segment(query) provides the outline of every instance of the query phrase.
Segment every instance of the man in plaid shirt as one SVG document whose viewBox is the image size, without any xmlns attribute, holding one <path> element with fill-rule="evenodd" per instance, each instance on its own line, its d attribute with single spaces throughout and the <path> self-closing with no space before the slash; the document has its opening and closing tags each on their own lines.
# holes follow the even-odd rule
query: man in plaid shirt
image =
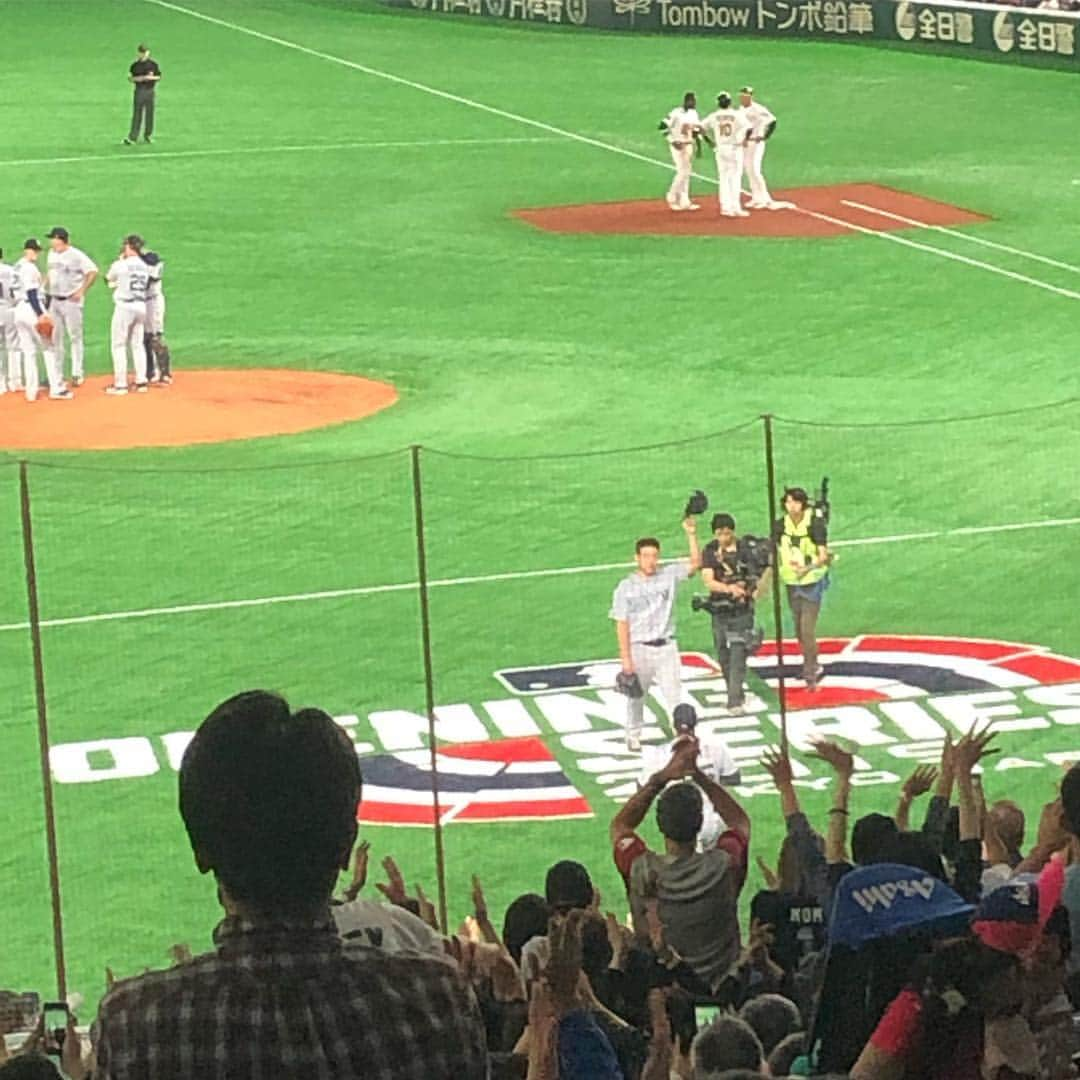
<svg viewBox="0 0 1080 1080">
<path fill-rule="evenodd" d="M 482 1080 L 488 1075 L 484 1028 L 474 996 L 450 961 L 409 951 L 390 954 L 372 947 L 341 943 L 328 907 L 339 870 L 347 868 L 356 836 L 361 777 L 355 749 L 343 731 L 322 710 L 306 709 L 293 714 L 282 697 L 256 690 L 226 700 L 201 724 L 184 756 L 180 772 L 180 807 L 200 873 L 214 872 L 226 916 L 213 933 L 216 951 L 174 968 L 119 982 L 102 1001 L 94 1031 L 97 1061 L 94 1080 L 279 1080 Z"/>
</svg>

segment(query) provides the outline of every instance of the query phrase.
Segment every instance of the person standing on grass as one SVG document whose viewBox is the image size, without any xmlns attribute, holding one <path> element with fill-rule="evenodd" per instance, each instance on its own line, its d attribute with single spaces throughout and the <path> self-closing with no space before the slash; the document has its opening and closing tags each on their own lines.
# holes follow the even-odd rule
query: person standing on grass
<svg viewBox="0 0 1080 1080">
<path fill-rule="evenodd" d="M 137 141 L 142 130 L 144 143 L 150 144 L 154 128 L 154 119 L 156 86 L 162 75 L 159 65 L 151 58 L 149 46 L 140 43 L 137 58 L 129 67 L 129 80 L 134 86 L 133 111 L 129 134 L 123 141 L 125 145 L 134 145 Z"/>
</svg>

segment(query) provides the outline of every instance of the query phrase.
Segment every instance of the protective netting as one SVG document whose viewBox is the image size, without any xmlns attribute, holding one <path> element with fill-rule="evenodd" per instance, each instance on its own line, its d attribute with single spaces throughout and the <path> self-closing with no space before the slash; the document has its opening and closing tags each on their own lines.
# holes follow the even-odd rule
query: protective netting
<svg viewBox="0 0 1080 1080">
<path fill-rule="evenodd" d="M 557 858 L 578 858 L 595 868 L 616 803 L 630 793 L 644 766 L 624 743 L 625 700 L 612 689 L 618 650 L 609 611 L 614 587 L 631 569 L 636 538 L 655 535 L 666 559 L 687 554 L 680 521 L 689 492 L 702 487 L 711 501 L 697 531 L 705 545 L 713 512 L 731 512 L 740 532 L 766 536 L 778 506 L 769 499 L 765 421 L 757 419 L 702 438 L 589 454 L 486 458 L 429 449 L 291 467 L 198 471 L 35 463 L 28 466 L 70 987 L 95 997 L 107 964 L 120 975 L 165 962 L 175 940 L 206 949 L 216 909 L 212 885 L 196 875 L 176 805 L 176 771 L 190 732 L 214 705 L 239 690 L 260 685 L 332 712 L 355 738 L 365 779 L 362 821 L 377 856 L 393 853 L 409 882 L 433 892 L 441 877 L 431 837 L 438 822 L 445 842 L 447 905 L 452 926 L 466 912 L 470 873 L 482 868 L 493 910 L 500 910 Z M 980 719 L 998 724 L 1005 751 L 993 768 L 1000 787 L 1029 776 L 1049 790 L 1080 711 L 1080 630 L 1073 613 L 1080 571 L 1071 543 L 1080 515 L 1073 492 L 1076 469 L 1057 449 L 1080 424 L 1080 403 L 923 424 L 837 425 L 774 418 L 771 425 L 776 487 L 802 486 L 814 497 L 830 478 L 830 547 L 835 557 L 818 624 L 824 679 L 816 692 L 805 687 L 786 596 L 782 595 L 787 719 L 805 804 L 812 812 L 828 797 L 804 748 L 813 734 L 845 735 L 859 752 L 859 785 L 891 784 L 916 761 L 934 757 L 944 736 Z M 53 965 L 32 662 L 22 555 L 18 465 L 0 468 L 0 694 L 0 773 L 11 840 L 3 852 L 5 906 L 21 913 L 8 938 L 0 984 L 49 986 Z M 742 798 L 772 794 L 756 762 L 780 734 L 776 652 L 769 640 L 751 661 L 746 712 L 728 711 L 708 615 L 691 609 L 700 582 L 680 587 L 676 611 L 685 692 L 698 708 L 705 733 L 724 737 L 743 771 Z M 423 515 L 432 665 L 423 667 L 416 510 Z M 662 701 L 651 699 L 643 735 L 653 745 L 671 737 Z M 438 755 L 433 798 L 427 698 L 430 691 Z M 597 882 L 610 896 L 621 889 L 611 865 L 602 865 Z M 760 603 L 757 619 L 772 638 L 772 604 Z"/>
</svg>

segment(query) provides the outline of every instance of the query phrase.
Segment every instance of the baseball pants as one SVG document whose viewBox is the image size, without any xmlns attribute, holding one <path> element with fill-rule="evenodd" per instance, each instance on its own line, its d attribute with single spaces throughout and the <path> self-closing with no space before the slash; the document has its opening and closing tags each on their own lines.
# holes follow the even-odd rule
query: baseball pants
<svg viewBox="0 0 1080 1080">
<path fill-rule="evenodd" d="M 18 335 L 15 325 L 13 308 L 5 306 L 0 308 L 0 346 L 3 350 L 4 358 L 4 366 L 0 368 L 0 393 L 5 390 L 15 391 L 22 388 L 22 363 L 18 340 Z"/>
<path fill-rule="evenodd" d="M 688 143 L 677 146 L 669 143 L 670 150 L 675 167 L 675 175 L 666 197 L 667 204 L 673 208 L 684 208 L 690 205 L 690 196 L 689 191 L 693 157 L 693 143 Z"/>
<path fill-rule="evenodd" d="M 715 649 L 727 689 L 727 705 L 729 709 L 742 706 L 745 702 L 745 685 L 748 651 L 748 640 L 754 625 L 753 610 L 738 615 L 712 615 L 712 627 Z"/>
<path fill-rule="evenodd" d="M 820 603 L 816 603 L 799 594 L 789 587 L 788 592 L 789 603 L 794 619 L 796 634 L 803 657 L 803 676 L 808 682 L 816 678 L 818 663 L 818 650 L 816 638 L 816 626 L 820 610 Z"/>
<path fill-rule="evenodd" d="M 169 350 L 164 341 L 165 295 L 152 296 L 146 299 L 146 321 L 144 343 L 148 370 L 154 380 L 171 375 L 171 359 Z"/>
<path fill-rule="evenodd" d="M 83 336 L 84 310 L 82 302 L 54 298 L 48 311 L 55 324 L 53 342 L 61 372 L 64 368 L 65 354 L 64 335 L 69 336 L 71 351 L 71 378 L 81 380 L 84 376 L 84 345 Z"/>
<path fill-rule="evenodd" d="M 629 737 L 640 738 L 644 719 L 644 696 L 656 684 L 659 688 L 669 715 L 681 701 L 681 660 L 677 643 L 672 639 L 662 646 L 648 646 L 641 643 L 631 643 L 631 658 L 643 692 L 643 697 L 628 698 L 627 733 Z"/>
<path fill-rule="evenodd" d="M 737 214 L 741 209 L 739 197 L 741 178 L 743 167 L 743 147 L 718 147 L 715 153 L 719 187 L 719 196 L 720 212 L 726 215 Z"/>
<path fill-rule="evenodd" d="M 762 140 L 756 142 L 752 142 L 745 148 L 743 158 L 743 167 L 749 183 L 752 202 L 769 203 L 772 199 L 762 172 L 762 164 L 767 142 Z"/>
<path fill-rule="evenodd" d="M 15 324 L 22 361 L 24 388 L 27 400 L 35 401 L 40 388 L 40 376 L 36 354 L 40 351 L 44 360 L 46 375 L 51 395 L 59 394 L 64 388 L 62 373 L 52 343 L 43 339 L 36 329 L 37 315 L 29 303 L 21 302 L 15 306 Z"/>
<path fill-rule="evenodd" d="M 155 102 L 154 89 L 150 88 L 136 87 L 134 93 L 132 118 L 129 139 L 133 142 L 138 139 L 141 127 L 146 139 L 151 137 L 154 127 L 154 116 Z"/>
<path fill-rule="evenodd" d="M 115 305 L 111 326 L 111 345 L 115 386 L 126 388 L 129 351 L 135 374 L 136 385 L 147 383 L 147 363 L 143 340 L 146 316 L 145 303 L 141 301 L 128 301 L 118 300 Z"/>
</svg>

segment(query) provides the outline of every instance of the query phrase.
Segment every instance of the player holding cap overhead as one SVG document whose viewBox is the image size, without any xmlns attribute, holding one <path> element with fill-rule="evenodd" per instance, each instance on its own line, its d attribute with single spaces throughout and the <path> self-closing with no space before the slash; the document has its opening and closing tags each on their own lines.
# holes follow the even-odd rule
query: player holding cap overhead
<svg viewBox="0 0 1080 1080">
<path fill-rule="evenodd" d="M 658 682 L 669 713 L 679 704 L 681 695 L 681 658 L 675 636 L 674 606 L 678 583 L 691 577 L 700 567 L 700 554 L 696 533 L 696 519 L 688 513 L 682 523 L 689 545 L 689 558 L 660 566 L 660 541 L 651 537 L 640 538 L 636 544 L 636 570 L 621 581 L 614 591 L 610 617 L 615 621 L 621 664 L 616 686 L 628 695 L 626 748 L 632 752 L 640 752 L 644 710 L 644 694 Z"/>
<path fill-rule="evenodd" d="M 701 130 L 700 118 L 696 108 L 696 95 L 689 91 L 684 96 L 683 105 L 674 109 L 660 122 L 659 127 L 665 134 L 675 167 L 675 176 L 665 198 L 672 211 L 696 210 L 700 207 L 691 201 L 689 191 L 694 153 Z"/>
<path fill-rule="evenodd" d="M 781 207 L 771 197 L 762 172 L 762 164 L 767 141 L 775 130 L 777 122 L 774 114 L 762 104 L 754 100 L 752 86 L 743 86 L 740 91 L 740 111 L 750 129 L 747 146 L 744 155 L 744 168 L 750 187 L 750 209 L 777 209 Z"/>
<path fill-rule="evenodd" d="M 22 363 L 24 386 L 27 401 L 36 401 L 40 383 L 37 355 L 39 350 L 44 360 L 51 400 L 68 400 L 74 396 L 64 383 L 57 358 L 52 345 L 53 327 L 44 305 L 43 281 L 35 262 L 42 248 L 35 238 L 25 241 L 22 258 L 15 264 L 13 281 L 14 317 Z"/>
<path fill-rule="evenodd" d="M 114 290 L 114 310 L 111 326 L 111 344 L 115 384 L 106 388 L 106 394 L 125 395 L 128 391 L 128 356 L 129 350 L 135 372 L 135 391 L 142 393 L 147 392 L 147 359 L 143 341 L 146 322 L 146 297 L 149 280 L 149 269 L 140 257 L 144 242 L 140 236 L 133 234 L 124 239 L 119 258 L 109 267 L 106 283 Z"/>
<path fill-rule="evenodd" d="M 71 382 L 76 387 L 84 383 L 84 296 L 98 276 L 98 267 L 84 252 L 70 244 L 68 230 L 57 225 L 50 232 L 51 249 L 47 258 L 46 290 L 51 298 L 49 313 L 55 324 L 54 343 L 61 372 L 64 367 L 64 334 L 70 338 L 71 352 Z"/>
<path fill-rule="evenodd" d="M 713 146 L 718 175 L 720 214 L 730 217 L 748 217 L 749 213 L 741 208 L 739 196 L 743 163 L 744 145 L 751 128 L 742 111 L 733 109 L 731 96 L 726 92 L 721 92 L 717 98 L 717 108 L 702 121 L 702 131 Z"/>
</svg>

